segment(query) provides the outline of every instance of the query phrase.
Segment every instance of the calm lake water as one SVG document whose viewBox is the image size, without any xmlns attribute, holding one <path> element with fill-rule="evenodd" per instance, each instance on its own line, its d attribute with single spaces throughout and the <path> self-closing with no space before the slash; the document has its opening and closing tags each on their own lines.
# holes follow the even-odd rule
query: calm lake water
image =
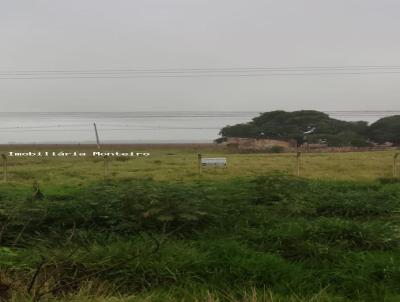
<svg viewBox="0 0 400 302">
<path fill-rule="evenodd" d="M 105 143 L 182 143 L 211 142 L 218 137 L 219 130 L 226 125 L 231 125 L 250 121 L 253 117 L 257 116 L 259 112 L 129 112 L 125 113 L 0 113 L 0 144 L 17 143 L 95 143 L 95 137 L 93 123 L 97 124 L 101 141 Z M 382 117 L 392 115 L 399 115 L 400 111 L 329 111 L 330 117 L 351 121 L 364 120 L 371 123 Z"/>
</svg>

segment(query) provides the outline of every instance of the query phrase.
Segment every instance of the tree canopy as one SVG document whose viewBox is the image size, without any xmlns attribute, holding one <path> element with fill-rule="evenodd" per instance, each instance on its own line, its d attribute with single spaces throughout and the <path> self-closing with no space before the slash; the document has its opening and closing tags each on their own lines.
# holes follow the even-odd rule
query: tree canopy
<svg viewBox="0 0 400 302">
<path fill-rule="evenodd" d="M 322 112 L 311 110 L 303 110 L 294 112 L 278 111 L 265 112 L 254 118 L 249 122 L 225 127 L 221 129 L 220 134 L 223 139 L 229 137 L 260 138 L 264 138 L 284 140 L 295 140 L 300 144 L 305 142 L 314 143 L 325 143 L 331 146 L 367 146 L 374 142 L 380 143 L 389 142 L 400 144 L 400 116 L 396 116 L 382 119 L 375 123 L 369 127 L 367 122 L 363 121 L 352 122 L 340 120 L 332 118 L 327 114 Z"/>
<path fill-rule="evenodd" d="M 378 143 L 390 142 L 400 146 L 400 114 L 395 116 L 391 116 L 383 118 L 374 123 L 370 127 L 370 139 Z"/>
</svg>

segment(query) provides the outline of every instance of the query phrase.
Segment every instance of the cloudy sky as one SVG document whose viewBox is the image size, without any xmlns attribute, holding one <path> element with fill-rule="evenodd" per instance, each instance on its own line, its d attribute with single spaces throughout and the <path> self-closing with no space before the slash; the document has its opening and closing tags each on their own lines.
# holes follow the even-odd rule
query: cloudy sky
<svg viewBox="0 0 400 302">
<path fill-rule="evenodd" d="M 244 77 L 238 76 L 101 78 L 23 79 L 10 76 L 19 71 L 120 70 L 132 69 L 153 70 L 169 70 L 197 68 L 285 68 L 334 66 L 400 66 L 400 0 L 161 0 L 0 0 L 0 111 L 134 111 L 191 110 L 260 111 L 276 109 L 363 110 L 400 110 L 400 73 L 357 74 L 273 75 Z"/>
</svg>

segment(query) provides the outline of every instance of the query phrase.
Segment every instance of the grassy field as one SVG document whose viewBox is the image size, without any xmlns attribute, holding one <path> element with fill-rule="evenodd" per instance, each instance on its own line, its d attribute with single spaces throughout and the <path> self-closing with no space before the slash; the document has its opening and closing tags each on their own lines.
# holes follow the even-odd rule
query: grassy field
<svg viewBox="0 0 400 302">
<path fill-rule="evenodd" d="M 103 151 L 127 151 L 150 152 L 150 157 L 130 158 L 110 158 L 109 162 L 108 175 L 109 179 L 144 178 L 158 180 L 189 181 L 198 179 L 197 154 L 201 153 L 204 157 L 222 156 L 228 159 L 228 169 L 204 169 L 201 178 L 206 179 L 229 179 L 239 176 L 254 176 L 277 170 L 292 174 L 296 172 L 296 163 L 295 154 L 233 154 L 224 149 L 215 147 L 190 145 L 182 147 L 172 146 L 159 147 L 153 146 L 129 146 L 105 146 Z M 301 160 L 301 177 L 317 179 L 370 181 L 379 178 L 392 176 L 394 150 L 382 152 L 321 153 L 303 153 Z M 89 156 L 80 158 L 66 157 L 9 157 L 9 181 L 17 183 L 30 183 L 34 178 L 49 185 L 56 185 L 65 184 L 78 185 L 91 181 L 99 180 L 104 177 L 104 164 L 102 158 Z M 17 152 L 59 151 L 70 152 L 75 151 L 91 153 L 98 150 L 94 147 L 70 146 L 44 146 L 8 147 L 0 147 L 0 153 Z"/>
<path fill-rule="evenodd" d="M 150 157 L 130 159 L 116 158 L 110 160 L 108 177 L 104 180 L 104 166 L 102 158 L 9 158 L 9 181 L 0 185 L 0 301 L 133 301 L 210 301 L 244 302 L 269 301 L 313 302 L 343 301 L 400 301 L 400 181 L 391 177 L 394 152 L 303 154 L 300 178 L 292 176 L 295 169 L 295 154 L 233 154 L 213 146 L 179 146 L 106 147 L 110 150 L 126 150 L 150 152 Z M 199 176 L 197 166 L 197 152 L 207 156 L 224 156 L 228 158 L 228 169 L 207 169 Z M 95 147 L 57 146 L 3 147 L 0 153 L 11 151 L 93 151 Z M 32 189 L 34 178 L 40 183 L 40 192 Z"/>
</svg>

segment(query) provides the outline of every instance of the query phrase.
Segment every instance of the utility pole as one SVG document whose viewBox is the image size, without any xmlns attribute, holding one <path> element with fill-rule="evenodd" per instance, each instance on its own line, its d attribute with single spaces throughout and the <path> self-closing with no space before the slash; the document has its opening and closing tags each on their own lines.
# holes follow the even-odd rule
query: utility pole
<svg viewBox="0 0 400 302">
<path fill-rule="evenodd" d="M 97 147 L 100 151 L 101 147 L 99 137 L 97 128 L 96 123 L 92 124 L 94 125 L 95 135 L 96 137 Z"/>
<path fill-rule="evenodd" d="M 104 178 L 106 181 L 108 175 L 109 167 L 108 157 L 107 155 L 103 157 L 104 167 Z M 99 151 L 101 149 L 101 145 L 98 132 L 96 123 L 93 123 L 94 127 L 96 139 L 97 147 Z"/>
</svg>

